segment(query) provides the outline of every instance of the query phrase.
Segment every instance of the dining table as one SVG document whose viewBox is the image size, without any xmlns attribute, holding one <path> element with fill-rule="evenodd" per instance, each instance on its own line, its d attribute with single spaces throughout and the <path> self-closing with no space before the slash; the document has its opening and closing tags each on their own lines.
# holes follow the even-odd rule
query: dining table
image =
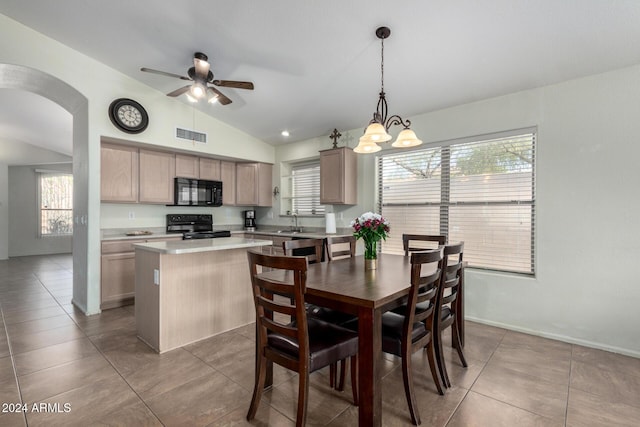
<svg viewBox="0 0 640 427">
<path fill-rule="evenodd" d="M 358 360 L 359 426 L 382 426 L 382 335 L 381 319 L 383 313 L 403 304 L 410 290 L 410 257 L 400 255 L 380 253 L 377 259 L 377 269 L 366 270 L 364 256 L 359 256 L 308 265 L 305 298 L 306 302 L 357 315 L 358 319 L 359 353 Z M 458 315 L 463 315 L 463 286 L 459 286 Z M 272 271 L 261 274 L 275 275 L 283 274 L 283 271 Z M 272 375 L 269 371 L 267 385 L 271 386 Z"/>
</svg>

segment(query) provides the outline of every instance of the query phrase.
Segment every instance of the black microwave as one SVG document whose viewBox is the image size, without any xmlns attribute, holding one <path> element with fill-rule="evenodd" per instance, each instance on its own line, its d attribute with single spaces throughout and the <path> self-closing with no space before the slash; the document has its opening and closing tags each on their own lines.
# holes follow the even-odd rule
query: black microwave
<svg viewBox="0 0 640 427">
<path fill-rule="evenodd" d="M 179 206 L 222 206 L 222 181 L 215 181 L 176 177 L 174 184 L 174 205 Z"/>
</svg>

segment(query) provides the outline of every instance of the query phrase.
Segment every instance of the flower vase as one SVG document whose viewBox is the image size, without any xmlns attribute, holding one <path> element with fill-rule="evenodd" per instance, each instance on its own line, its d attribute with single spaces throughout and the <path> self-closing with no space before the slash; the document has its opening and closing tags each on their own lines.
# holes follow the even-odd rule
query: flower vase
<svg viewBox="0 0 640 427">
<path fill-rule="evenodd" d="M 377 268 L 377 259 L 375 258 L 369 259 L 365 258 L 364 263 L 365 271 L 374 270 L 378 269 Z"/>
<path fill-rule="evenodd" d="M 375 270 L 377 267 L 377 240 L 364 240 L 365 247 L 365 251 L 364 255 L 365 261 L 365 270 Z"/>
</svg>

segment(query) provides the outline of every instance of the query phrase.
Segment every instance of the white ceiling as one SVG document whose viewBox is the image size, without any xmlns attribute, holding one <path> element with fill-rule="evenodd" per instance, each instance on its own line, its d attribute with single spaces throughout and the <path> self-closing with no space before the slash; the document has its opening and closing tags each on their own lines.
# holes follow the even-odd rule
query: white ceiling
<svg viewBox="0 0 640 427">
<path fill-rule="evenodd" d="M 138 71 L 142 66 L 185 75 L 196 50 L 207 54 L 217 79 L 254 81 L 255 91 L 220 88 L 234 102 L 227 106 L 205 104 L 199 109 L 272 145 L 328 135 L 332 129 L 346 130 L 365 126 L 374 112 L 380 87 L 380 41 L 374 36 L 375 29 L 383 24 L 391 28 L 391 37 L 385 41 L 385 89 L 391 113 L 405 117 L 640 63 L 640 0 L 486 0 L 398 0 L 394 1 L 350 0 L 298 1 L 149 0 L 88 2 L 84 0 L 1 0 L 0 12 L 166 94 L 184 85 L 185 81 Z M 21 97 L 7 101 L 0 96 L 0 115 L 9 114 L 23 102 L 38 103 Z M 292 133 L 288 139 L 279 134 L 284 128 Z M 9 120 L 17 126 L 21 118 L 13 117 Z M 38 123 L 45 130 L 54 124 Z M 7 121 L 1 120 L 0 136 Z M 187 102 L 182 95 L 176 102 Z"/>
</svg>

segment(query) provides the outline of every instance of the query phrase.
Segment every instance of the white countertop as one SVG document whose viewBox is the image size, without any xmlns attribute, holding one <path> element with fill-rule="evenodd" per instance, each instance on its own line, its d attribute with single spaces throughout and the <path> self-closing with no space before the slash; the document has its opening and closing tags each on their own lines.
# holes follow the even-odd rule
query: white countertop
<svg viewBox="0 0 640 427">
<path fill-rule="evenodd" d="M 165 254 L 183 254 L 212 251 L 233 249 L 259 247 L 261 246 L 272 245 L 272 241 L 266 240 L 262 240 L 248 239 L 236 237 L 226 237 L 222 238 L 186 240 L 140 243 L 133 245 L 135 249 L 144 250 Z"/>
<path fill-rule="evenodd" d="M 160 233 L 136 235 L 129 236 L 123 233 L 119 234 L 114 234 L 104 235 L 101 240 L 103 241 L 118 240 L 125 240 L 148 239 L 156 239 L 176 237 L 182 237 L 181 233 L 175 234 L 177 233 L 168 233 Z"/>
</svg>

